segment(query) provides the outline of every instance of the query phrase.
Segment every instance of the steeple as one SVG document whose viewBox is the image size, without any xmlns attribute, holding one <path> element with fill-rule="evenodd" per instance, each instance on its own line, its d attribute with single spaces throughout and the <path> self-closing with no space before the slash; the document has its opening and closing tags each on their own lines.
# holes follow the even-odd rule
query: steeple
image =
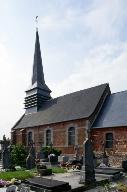
<svg viewBox="0 0 127 192">
<path fill-rule="evenodd" d="M 39 37 L 38 30 L 36 31 L 36 35 L 35 50 L 34 57 L 33 72 L 32 81 L 32 85 L 36 82 L 40 82 L 41 84 L 45 84 L 43 69 L 42 65 L 42 61 L 40 47 Z"/>
<path fill-rule="evenodd" d="M 39 38 L 38 29 L 36 29 L 36 33 L 35 50 L 34 55 L 33 70 L 32 79 L 30 88 L 26 91 L 25 104 L 26 113 L 30 113 L 37 112 L 42 106 L 44 101 L 51 99 L 50 92 L 51 94 L 51 91 L 45 83 L 43 68 L 42 64 L 42 60 L 40 46 Z"/>
</svg>

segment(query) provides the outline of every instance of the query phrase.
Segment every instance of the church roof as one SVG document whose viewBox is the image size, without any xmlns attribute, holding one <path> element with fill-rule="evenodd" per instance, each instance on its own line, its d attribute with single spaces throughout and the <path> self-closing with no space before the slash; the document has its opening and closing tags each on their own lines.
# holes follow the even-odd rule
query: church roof
<svg viewBox="0 0 127 192">
<path fill-rule="evenodd" d="M 98 117 L 93 125 L 93 128 L 103 128 L 112 127 L 127 126 L 127 91 L 125 91 L 121 92 L 115 93 L 109 96 L 106 101 L 102 108 Z"/>
<path fill-rule="evenodd" d="M 87 89 L 86 89 L 69 94 L 53 99 L 44 102 L 42 108 L 37 112 L 29 114 L 24 114 L 22 117 L 13 128 L 24 128 L 37 126 L 42 125 L 50 124 L 60 122 L 68 121 L 78 119 L 87 118 L 91 116 L 94 113 L 101 98 L 108 85 L 109 84 L 103 84 L 98 86 Z"/>
</svg>

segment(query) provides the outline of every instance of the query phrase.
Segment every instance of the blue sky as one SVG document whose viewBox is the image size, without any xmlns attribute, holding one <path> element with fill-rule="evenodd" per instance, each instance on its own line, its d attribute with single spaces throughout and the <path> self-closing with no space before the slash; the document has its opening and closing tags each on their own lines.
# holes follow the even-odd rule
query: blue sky
<svg viewBox="0 0 127 192">
<path fill-rule="evenodd" d="M 44 70 L 46 83 L 52 91 L 52 96 L 55 97 L 68 93 L 86 88 L 107 82 L 109 83 L 112 92 L 127 90 L 127 10 L 127 1 L 123 0 L 61 0 L 11 0 L 0 0 L 0 64 L 1 68 L 0 73 L 0 87 L 1 91 L 0 98 L 0 121 L 1 139 L 3 134 L 10 136 L 11 128 L 24 112 L 24 104 L 25 91 L 30 84 L 31 80 L 35 39 L 35 18 L 37 14 L 39 17 L 38 24 Z"/>
</svg>

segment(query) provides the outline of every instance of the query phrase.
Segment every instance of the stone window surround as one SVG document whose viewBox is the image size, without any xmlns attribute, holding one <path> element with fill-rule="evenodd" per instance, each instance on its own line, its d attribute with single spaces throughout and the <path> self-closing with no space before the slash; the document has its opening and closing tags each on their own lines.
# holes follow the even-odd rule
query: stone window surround
<svg viewBox="0 0 127 192">
<path fill-rule="evenodd" d="M 75 129 L 75 145 L 78 145 L 78 137 L 77 132 L 78 134 L 77 129 L 77 124 L 70 123 L 72 124 L 68 124 L 66 128 L 66 142 L 65 146 L 67 147 L 71 147 L 71 145 L 68 145 L 68 131 L 70 127 L 74 127 Z"/>
<path fill-rule="evenodd" d="M 27 146 L 28 144 L 28 133 L 31 132 L 32 132 L 32 139 L 34 143 L 34 130 L 32 129 L 28 129 L 27 132 Z"/>
<path fill-rule="evenodd" d="M 47 130 L 50 130 L 51 132 L 51 141 L 53 145 L 53 129 L 51 128 L 45 128 L 44 131 L 44 146 L 46 146 L 46 134 Z"/>
</svg>

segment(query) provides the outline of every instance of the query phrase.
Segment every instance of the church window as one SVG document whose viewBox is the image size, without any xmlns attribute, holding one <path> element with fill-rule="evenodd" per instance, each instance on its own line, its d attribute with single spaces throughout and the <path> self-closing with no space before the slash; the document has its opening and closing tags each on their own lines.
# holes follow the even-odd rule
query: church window
<svg viewBox="0 0 127 192">
<path fill-rule="evenodd" d="M 75 128 L 74 127 L 70 127 L 68 130 L 68 145 L 75 145 Z"/>
<path fill-rule="evenodd" d="M 32 132 L 30 132 L 32 131 L 28 132 L 28 144 L 29 146 L 32 142 L 33 141 L 32 136 Z"/>
<path fill-rule="evenodd" d="M 105 148 L 112 148 L 113 146 L 113 133 L 106 133 L 106 137 Z"/>
<path fill-rule="evenodd" d="M 46 146 L 47 146 L 51 145 L 52 141 L 51 143 L 51 130 L 47 129 L 49 130 L 46 130 Z"/>
</svg>

